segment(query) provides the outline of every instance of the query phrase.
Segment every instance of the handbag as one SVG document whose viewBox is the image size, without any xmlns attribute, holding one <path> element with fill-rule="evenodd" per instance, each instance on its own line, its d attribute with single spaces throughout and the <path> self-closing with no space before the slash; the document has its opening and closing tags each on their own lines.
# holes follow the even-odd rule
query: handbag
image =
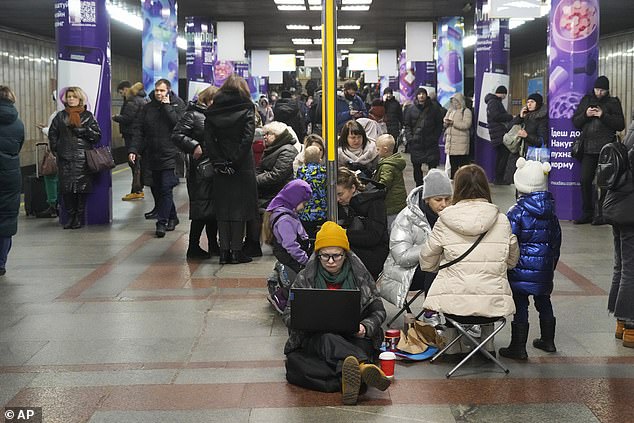
<svg viewBox="0 0 634 423">
<path fill-rule="evenodd" d="M 215 169 L 211 159 L 206 158 L 200 161 L 196 167 L 197 176 L 202 179 L 212 179 L 215 173 Z"/>
<path fill-rule="evenodd" d="M 580 137 L 579 137 L 577 138 L 576 138 L 572 145 L 571 150 L 571 156 L 575 159 L 579 161 L 583 158 L 584 150 L 584 139 Z"/>
<path fill-rule="evenodd" d="M 518 153 L 520 149 L 522 138 L 518 136 L 518 132 L 524 127 L 520 124 L 516 124 L 511 127 L 503 136 L 503 143 L 510 152 L 514 154 Z"/>
<path fill-rule="evenodd" d="M 526 160 L 530 160 L 537 161 L 543 163 L 550 162 L 550 148 L 544 146 L 543 138 L 542 140 L 541 147 L 529 146 L 526 153 Z"/>
<path fill-rule="evenodd" d="M 94 148 L 85 150 L 85 154 L 88 170 L 93 173 L 97 173 L 102 171 L 111 169 L 115 167 L 115 163 L 110 149 L 108 146 L 101 146 Z"/>
<path fill-rule="evenodd" d="M 58 170 L 57 163 L 55 155 L 51 152 L 50 148 L 47 146 L 40 165 L 40 174 L 46 176 L 52 176 L 57 174 Z"/>
</svg>

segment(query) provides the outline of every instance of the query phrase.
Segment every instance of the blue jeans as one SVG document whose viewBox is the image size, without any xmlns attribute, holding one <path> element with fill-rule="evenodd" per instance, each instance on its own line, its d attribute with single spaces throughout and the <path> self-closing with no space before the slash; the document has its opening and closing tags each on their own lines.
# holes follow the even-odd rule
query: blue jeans
<svg viewBox="0 0 634 423">
<path fill-rule="evenodd" d="M 612 283 L 608 299 L 608 311 L 613 313 L 617 319 L 624 320 L 630 323 L 634 323 L 634 227 L 628 226 L 613 226 L 614 246 L 614 266 Z"/>
<path fill-rule="evenodd" d="M 178 185 L 179 181 L 174 169 L 167 169 L 163 170 L 153 171 L 153 180 L 159 197 L 156 200 L 156 209 L 158 217 L 157 224 L 167 225 L 169 219 L 176 219 L 177 217 L 175 206 L 173 200 L 173 188 Z"/>
<path fill-rule="evenodd" d="M 529 296 L 524 294 L 518 294 L 514 293 L 513 296 L 516 308 L 516 312 L 514 316 L 513 322 L 518 323 L 528 323 L 528 318 Z M 552 320 L 554 316 L 551 302 L 550 295 L 539 295 L 537 296 L 533 296 L 534 300 L 534 304 L 539 314 L 539 320 Z"/>
<path fill-rule="evenodd" d="M 10 237 L 0 237 L 0 269 L 5 269 L 8 255 L 10 248 L 11 250 L 12 242 L 12 238 Z"/>
</svg>

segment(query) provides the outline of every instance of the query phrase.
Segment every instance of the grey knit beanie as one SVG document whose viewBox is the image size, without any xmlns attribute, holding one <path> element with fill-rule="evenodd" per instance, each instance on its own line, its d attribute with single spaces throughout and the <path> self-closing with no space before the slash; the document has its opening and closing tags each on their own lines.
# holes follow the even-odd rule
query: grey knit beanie
<svg viewBox="0 0 634 423">
<path fill-rule="evenodd" d="M 423 195 L 423 199 L 434 197 L 451 197 L 453 194 L 453 189 L 451 181 L 447 175 L 446 172 L 438 169 L 431 169 L 424 178 Z"/>
</svg>

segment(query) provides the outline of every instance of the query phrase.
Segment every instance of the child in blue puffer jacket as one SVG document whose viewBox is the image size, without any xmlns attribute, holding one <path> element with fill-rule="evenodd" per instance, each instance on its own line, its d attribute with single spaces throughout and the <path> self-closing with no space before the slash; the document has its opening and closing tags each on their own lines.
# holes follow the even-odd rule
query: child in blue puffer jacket
<svg viewBox="0 0 634 423">
<path fill-rule="evenodd" d="M 528 316 L 529 296 L 533 296 L 535 307 L 539 313 L 541 337 L 533 340 L 533 347 L 549 352 L 556 352 L 554 341 L 556 320 L 554 316 L 550 296 L 553 289 L 554 272 L 560 255 L 561 237 L 561 229 L 556 215 L 553 196 L 548 190 L 548 174 L 551 168 L 550 164 L 519 158 L 516 163 L 517 169 L 514 175 L 515 187 L 521 195 L 514 206 L 507 213 L 513 233 L 517 236 L 520 249 L 520 258 L 515 268 L 508 270 L 508 278 L 513 294 L 516 310 L 512 324 L 512 336 L 510 345 L 506 348 L 500 348 L 500 356 L 521 360 L 527 360 L 526 344 L 529 330 Z"/>
<path fill-rule="evenodd" d="M 264 215 L 263 232 L 266 243 L 272 246 L 273 252 L 279 263 L 275 267 L 277 273 L 275 277 L 269 279 L 269 289 L 270 293 L 268 300 L 278 312 L 282 313 L 287 304 L 288 290 L 295 277 L 303 268 L 312 252 L 309 238 L 297 214 L 304 208 L 307 201 L 311 198 L 312 190 L 309 184 L 302 180 L 293 180 L 285 185 L 269 205 Z M 270 286 L 277 279 L 275 286 Z"/>
</svg>

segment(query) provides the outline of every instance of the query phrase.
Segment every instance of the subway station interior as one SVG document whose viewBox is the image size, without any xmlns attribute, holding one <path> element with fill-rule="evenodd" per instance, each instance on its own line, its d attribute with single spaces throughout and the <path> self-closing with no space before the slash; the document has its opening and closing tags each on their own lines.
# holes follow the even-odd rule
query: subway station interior
<svg viewBox="0 0 634 423">
<path fill-rule="evenodd" d="M 582 217 L 581 164 L 569 154 L 577 135 L 571 116 L 583 96 L 592 92 L 600 75 L 609 79 L 609 95 L 619 98 L 626 126 L 616 134 L 623 139 L 634 126 L 634 0 L 106 0 L 3 0 L 0 16 L 0 83 L 15 92 L 15 106 L 24 125 L 24 141 L 19 153 L 22 193 L 16 229 L 0 282 L 0 401 L 6 421 L 77 422 L 443 422 L 634 422 L 634 349 L 615 336 L 616 316 L 607 310 L 614 269 L 614 232 L 610 224 L 574 224 Z M 508 91 L 504 105 L 512 116 L 521 114 L 530 94 L 540 93 L 549 112 L 550 183 L 561 228 L 561 253 L 555 272 L 551 297 L 556 323 L 556 352 L 545 352 L 531 344 L 540 334 L 540 319 L 531 299 L 526 361 L 495 355 L 509 373 L 478 352 L 450 377 L 445 376 L 466 354 L 434 360 L 397 357 L 393 379 L 385 391 L 369 386 L 354 405 L 343 405 L 341 392 L 319 392 L 288 383 L 284 348 L 290 333 L 268 298 L 267 280 L 278 261 L 269 245 L 262 244 L 262 254 L 245 263 L 220 264 L 217 254 L 205 259 L 190 259 L 190 200 L 186 181 L 187 165 L 178 161 L 172 199 L 181 223 L 159 237 L 153 221 L 145 216 L 155 204 L 148 185 L 142 197 L 126 201 L 132 179 L 127 148 L 115 117 L 125 102 L 118 91 L 120 81 L 140 82 L 148 94 L 161 77 L 171 82 L 171 91 L 186 103 L 211 84 L 220 87 L 232 72 L 246 79 L 253 103 L 286 92 L 298 101 L 315 100 L 323 85 L 322 102 L 333 101 L 346 81 L 354 80 L 367 103 L 391 87 L 401 106 L 410 106 L 423 86 L 447 109 L 453 95 L 460 92 L 474 102 L 470 160 L 483 167 L 489 181 L 493 204 L 504 214 L 516 203 L 516 185 L 496 182 L 496 153 L 487 129 L 485 96 L 502 84 Z M 60 204 L 59 217 L 37 218 L 24 191 L 34 180 L 44 186 L 39 175 L 48 118 L 65 107 L 59 97 L 70 86 L 84 86 L 86 104 L 101 128 L 101 144 L 110 146 L 116 167 L 97 174 L 85 206 L 85 226 L 77 230 L 62 230 L 68 217 Z M 381 330 L 403 328 L 400 308 L 383 299 L 387 315 Z M 511 343 L 512 315 L 494 338 L 495 352 Z M 409 151 L 401 151 L 406 163 L 403 175 L 407 193 L 417 187 Z M 322 115 L 327 150 L 336 145 L 334 118 Z M 33 409 L 38 420 L 19 420 L 11 413 Z M 414 315 L 423 311 L 421 296 L 411 304 Z M 439 168 L 445 170 L 445 152 L 442 144 Z M 203 232 L 200 245 L 206 248 L 210 239 Z M 326 151 L 326 161 L 334 160 L 333 151 Z"/>
</svg>

